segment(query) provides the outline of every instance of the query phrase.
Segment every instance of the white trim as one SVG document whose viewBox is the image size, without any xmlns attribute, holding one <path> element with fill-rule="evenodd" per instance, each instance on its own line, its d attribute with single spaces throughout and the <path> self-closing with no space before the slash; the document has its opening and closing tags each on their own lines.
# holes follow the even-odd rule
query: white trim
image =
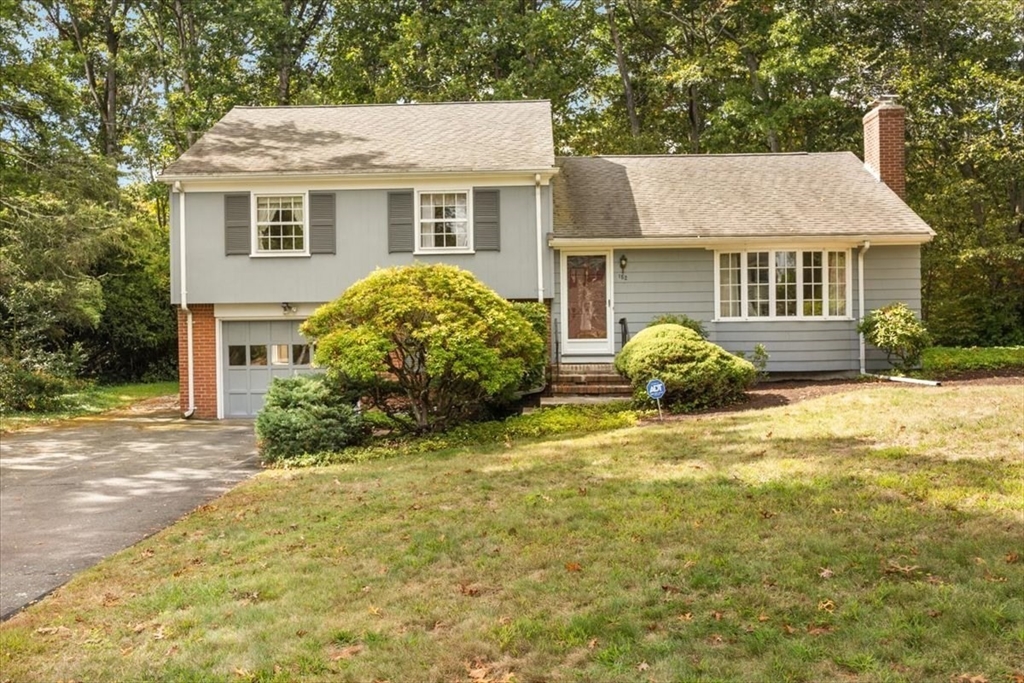
<svg viewBox="0 0 1024 683">
<path fill-rule="evenodd" d="M 611 249 L 598 251 L 592 250 L 561 250 L 560 255 L 560 277 L 561 293 L 560 297 L 561 337 L 562 356 L 606 356 L 613 355 L 615 346 L 614 313 L 614 292 L 613 261 L 614 253 Z M 570 340 L 568 336 L 569 325 L 568 320 L 568 277 L 567 260 L 568 256 L 604 256 L 606 260 L 606 320 L 607 330 L 605 339 L 592 341 Z"/>
<path fill-rule="evenodd" d="M 859 322 L 863 322 L 866 310 L 865 301 L 864 262 L 866 252 L 870 249 L 872 245 L 870 241 L 864 241 L 858 251 L 858 286 Z M 862 375 L 866 373 L 866 355 L 865 338 L 863 333 L 858 331 L 859 343 L 859 358 L 860 372 Z"/>
<path fill-rule="evenodd" d="M 216 385 L 216 400 L 217 420 L 224 419 L 224 395 L 226 391 L 226 386 L 223 373 L 224 366 L 223 357 L 223 342 L 222 321 L 215 317 L 215 342 L 216 346 L 215 359 Z"/>
<path fill-rule="evenodd" d="M 468 185 L 483 186 L 534 186 L 536 175 L 541 175 L 541 185 L 548 185 L 552 177 L 557 174 L 557 169 L 547 168 L 533 170 L 501 172 L 489 171 L 475 172 L 463 171 L 448 173 L 412 173 L 408 172 L 360 174 L 345 175 L 339 174 L 299 174 L 295 175 L 242 173 L 219 176 L 161 176 L 159 180 L 166 183 L 179 182 L 187 187 L 189 192 L 263 192 L 286 188 L 317 190 L 352 190 L 408 188 L 414 186 L 426 189 L 431 187 L 444 188 L 464 187 Z"/>
<path fill-rule="evenodd" d="M 214 305 L 214 315 L 218 320 L 231 321 L 244 321 L 251 320 L 255 321 L 304 320 L 312 315 L 322 304 L 314 302 L 305 303 L 297 302 L 288 302 L 297 310 L 293 313 L 285 313 L 281 305 L 283 302 L 273 303 L 263 303 L 243 304 L 221 303 Z"/>
<path fill-rule="evenodd" d="M 537 244 L 537 276 L 538 302 L 544 303 L 544 250 L 543 237 L 542 204 L 541 179 L 540 174 L 535 174 L 535 213 Z"/>
<path fill-rule="evenodd" d="M 250 192 L 250 258 L 310 257 L 310 215 L 309 194 L 308 190 L 295 191 L 287 190 Z M 259 251 L 258 246 L 258 197 L 294 197 L 301 196 L 303 204 L 302 210 L 303 216 L 303 250 Z"/>
<path fill-rule="evenodd" d="M 808 246 L 788 248 L 784 247 L 775 249 L 767 248 L 744 250 L 734 249 L 715 251 L 713 264 L 714 276 L 714 314 L 711 322 L 735 322 L 850 321 L 854 320 L 852 312 L 852 257 L 850 249 L 825 246 L 812 248 Z M 776 254 L 782 252 L 796 252 L 797 288 L 797 314 L 793 316 L 780 316 L 776 314 L 776 283 L 775 278 Z M 768 252 L 769 278 L 769 316 L 749 316 L 748 254 L 752 252 Z M 721 315 L 721 300 L 720 255 L 740 252 L 740 307 L 743 315 L 726 317 Z M 825 315 L 804 315 L 803 310 L 803 277 L 802 254 L 808 252 L 823 252 L 822 267 L 822 307 Z M 829 293 L 828 252 L 838 252 L 845 253 L 845 282 L 846 314 L 833 316 L 829 310 Z"/>
<path fill-rule="evenodd" d="M 473 190 L 462 187 L 455 189 L 434 189 L 427 187 L 417 187 L 414 192 L 414 256 L 424 255 L 455 254 L 474 254 L 473 196 Z M 466 198 L 466 212 L 467 216 L 465 220 L 467 234 L 466 239 L 467 247 L 422 247 L 421 230 L 422 223 L 421 198 L 423 194 L 433 195 L 438 194 L 464 194 Z"/>
<path fill-rule="evenodd" d="M 894 246 L 908 246 L 924 244 L 932 240 L 934 232 L 928 234 L 867 236 L 863 235 L 840 236 L 834 235 L 782 237 L 775 236 L 769 237 L 738 236 L 732 237 L 669 237 L 627 238 L 576 238 L 550 237 L 547 244 L 554 249 L 673 249 L 686 248 L 730 250 L 734 251 L 766 249 L 776 246 L 797 248 L 830 247 L 834 250 L 854 248 L 868 240 L 875 244 Z"/>
</svg>

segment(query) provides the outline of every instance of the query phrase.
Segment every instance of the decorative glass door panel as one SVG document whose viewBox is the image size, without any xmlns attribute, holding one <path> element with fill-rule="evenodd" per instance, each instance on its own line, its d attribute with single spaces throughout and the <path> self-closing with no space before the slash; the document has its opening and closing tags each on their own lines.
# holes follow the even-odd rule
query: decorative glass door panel
<svg viewBox="0 0 1024 683">
<path fill-rule="evenodd" d="M 566 258 L 568 303 L 568 339 L 573 340 L 604 340 L 608 337 L 607 284 L 607 256 L 578 256 L 570 255 Z"/>
</svg>

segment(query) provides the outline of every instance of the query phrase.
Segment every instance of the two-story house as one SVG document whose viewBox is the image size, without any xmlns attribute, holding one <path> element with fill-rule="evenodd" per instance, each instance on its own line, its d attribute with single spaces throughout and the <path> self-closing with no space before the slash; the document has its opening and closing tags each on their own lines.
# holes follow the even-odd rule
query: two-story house
<svg viewBox="0 0 1024 683">
<path fill-rule="evenodd" d="M 555 158 L 549 102 L 539 101 L 400 105 L 234 108 L 160 176 L 171 188 L 172 302 L 179 307 L 179 362 L 183 412 L 209 418 L 254 415 L 272 378 L 309 370 L 311 349 L 297 327 L 318 305 L 333 299 L 375 268 L 422 261 L 442 261 L 468 269 L 505 298 L 548 302 L 552 317 L 552 362 L 607 362 L 632 334 L 663 313 L 685 313 L 704 322 L 712 340 L 733 351 L 750 351 L 757 342 L 768 346 L 771 372 L 860 372 L 879 363 L 855 331 L 865 311 L 897 299 L 920 307 L 920 247 L 934 232 L 903 203 L 903 109 L 885 102 L 865 116 L 865 163 L 850 153 Z"/>
</svg>

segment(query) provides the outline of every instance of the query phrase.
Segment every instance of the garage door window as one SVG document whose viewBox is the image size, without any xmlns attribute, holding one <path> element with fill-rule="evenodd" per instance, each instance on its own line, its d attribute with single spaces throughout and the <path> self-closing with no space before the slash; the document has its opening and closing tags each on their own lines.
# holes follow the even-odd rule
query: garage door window
<svg viewBox="0 0 1024 683">
<path fill-rule="evenodd" d="M 253 366 L 267 366 L 267 347 L 264 345 L 251 345 L 249 348 L 249 364 Z"/>
<path fill-rule="evenodd" d="M 229 366 L 238 367 L 243 367 L 247 364 L 246 349 L 245 345 L 231 345 L 228 349 Z"/>
<path fill-rule="evenodd" d="M 289 346 L 286 344 L 276 344 L 271 346 L 271 364 L 277 366 L 285 365 L 286 367 L 289 363 Z"/>
<path fill-rule="evenodd" d="M 292 361 L 293 365 L 310 365 L 310 346 L 307 344 L 292 344 Z"/>
</svg>

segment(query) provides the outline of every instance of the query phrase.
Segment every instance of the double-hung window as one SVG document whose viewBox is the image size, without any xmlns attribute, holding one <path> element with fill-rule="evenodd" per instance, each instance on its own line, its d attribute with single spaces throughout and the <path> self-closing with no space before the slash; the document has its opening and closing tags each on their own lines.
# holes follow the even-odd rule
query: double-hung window
<svg viewBox="0 0 1024 683">
<path fill-rule="evenodd" d="M 850 271 L 848 250 L 778 250 L 718 252 L 716 263 L 717 297 L 718 315 L 720 319 L 739 319 L 766 318 L 771 319 L 848 317 L 848 299 Z"/>
<path fill-rule="evenodd" d="M 467 252 L 472 251 L 469 193 L 464 191 L 429 192 L 424 191 L 418 194 L 417 251 L 426 252 L 442 252 L 446 251 Z"/>
<path fill-rule="evenodd" d="M 268 194 L 255 196 L 255 254 L 308 254 L 305 194 Z"/>
</svg>

